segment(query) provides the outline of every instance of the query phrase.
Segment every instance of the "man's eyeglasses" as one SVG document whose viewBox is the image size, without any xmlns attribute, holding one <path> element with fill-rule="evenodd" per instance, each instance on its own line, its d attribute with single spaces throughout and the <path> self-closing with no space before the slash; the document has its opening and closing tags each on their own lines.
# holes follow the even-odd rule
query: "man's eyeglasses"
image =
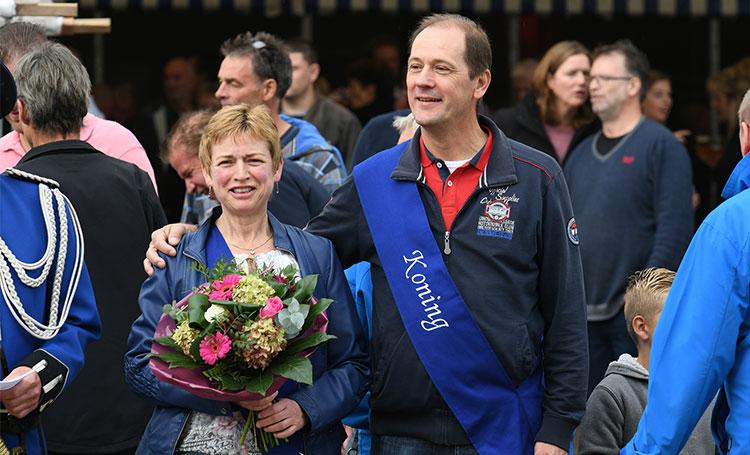
<svg viewBox="0 0 750 455">
<path fill-rule="evenodd" d="M 611 76 L 599 75 L 597 76 L 589 76 L 588 83 L 596 82 L 598 84 L 604 83 L 616 80 L 629 80 L 633 78 L 633 76 Z"/>
</svg>

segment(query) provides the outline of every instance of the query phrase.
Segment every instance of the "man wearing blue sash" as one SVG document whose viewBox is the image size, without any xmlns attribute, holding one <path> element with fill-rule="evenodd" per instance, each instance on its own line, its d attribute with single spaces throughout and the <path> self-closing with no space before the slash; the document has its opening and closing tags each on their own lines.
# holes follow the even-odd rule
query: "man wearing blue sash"
<svg viewBox="0 0 750 455">
<path fill-rule="evenodd" d="M 353 176 L 340 187 L 322 213 L 311 221 L 307 230 L 331 239 L 345 268 L 364 260 L 370 262 L 373 286 L 371 358 L 374 373 L 370 400 L 373 455 L 479 454 L 538 455 L 567 453 L 571 435 L 585 411 L 588 361 L 584 292 L 577 231 L 566 183 L 558 164 L 545 154 L 506 138 L 490 119 L 477 115 L 477 105 L 490 84 L 491 50 L 486 32 L 477 24 L 463 16 L 439 14 L 425 17 L 412 35 L 407 77 L 408 102 L 420 127 L 411 140 L 381 152 L 354 168 Z M 146 265 L 164 266 L 155 249 L 171 254 L 178 235 L 188 229 L 181 226 L 154 233 Z"/>
<path fill-rule="evenodd" d="M 584 412 L 587 376 L 587 351 L 585 306 L 577 233 L 565 180 L 557 163 L 544 154 L 506 138 L 492 121 L 477 114 L 477 104 L 490 84 L 491 49 L 485 32 L 474 22 L 457 15 L 433 15 L 423 19 L 412 36 L 406 83 L 410 106 L 420 128 L 411 141 L 382 152 L 355 168 L 352 178 L 339 189 L 321 215 L 312 220 L 307 230 L 331 238 L 345 267 L 366 259 L 372 264 L 373 313 L 371 353 L 374 375 L 370 401 L 373 454 L 473 453 L 488 454 L 566 454 L 572 432 Z"/>
</svg>

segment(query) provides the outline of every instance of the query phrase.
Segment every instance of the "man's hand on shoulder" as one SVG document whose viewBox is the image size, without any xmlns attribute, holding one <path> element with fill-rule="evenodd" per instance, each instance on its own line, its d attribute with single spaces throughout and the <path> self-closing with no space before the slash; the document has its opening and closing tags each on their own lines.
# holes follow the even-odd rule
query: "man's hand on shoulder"
<svg viewBox="0 0 750 455">
<path fill-rule="evenodd" d="M 542 442 L 536 442 L 534 449 L 534 455 L 567 455 L 568 451 L 554 445 Z"/>
<path fill-rule="evenodd" d="M 157 254 L 161 252 L 172 257 L 176 255 L 176 250 L 174 246 L 178 245 L 181 239 L 184 235 L 197 229 L 198 226 L 184 223 L 175 223 L 169 224 L 155 231 L 151 235 L 151 241 L 146 252 L 146 257 L 144 260 L 144 269 L 149 276 L 153 275 L 153 267 L 164 268 L 166 265 L 165 261 Z"/>
</svg>

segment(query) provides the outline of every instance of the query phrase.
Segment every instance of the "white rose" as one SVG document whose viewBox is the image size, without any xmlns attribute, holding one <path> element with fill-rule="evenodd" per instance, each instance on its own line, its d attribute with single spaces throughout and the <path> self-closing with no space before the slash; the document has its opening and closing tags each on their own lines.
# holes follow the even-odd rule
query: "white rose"
<svg viewBox="0 0 750 455">
<path fill-rule="evenodd" d="M 225 310 L 221 305 L 212 304 L 206 311 L 205 315 L 205 319 L 210 323 L 214 321 L 217 317 L 223 314 Z"/>
</svg>

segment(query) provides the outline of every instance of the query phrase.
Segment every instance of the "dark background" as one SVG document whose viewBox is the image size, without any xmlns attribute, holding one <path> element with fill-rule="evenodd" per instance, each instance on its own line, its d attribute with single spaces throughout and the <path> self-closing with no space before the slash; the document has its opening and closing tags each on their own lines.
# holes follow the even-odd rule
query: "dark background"
<svg viewBox="0 0 750 455">
<path fill-rule="evenodd" d="M 262 15 L 227 11 L 208 12 L 198 9 L 183 11 L 161 9 L 153 11 L 135 10 L 131 12 L 102 11 L 97 14 L 112 18 L 112 33 L 102 36 L 104 47 L 104 81 L 112 85 L 131 83 L 137 110 L 161 95 L 161 72 L 165 61 L 176 55 L 198 55 L 208 77 L 214 80 L 220 61 L 218 49 L 223 40 L 245 31 L 267 31 L 284 38 L 301 35 L 303 18 L 290 14 L 269 18 Z M 673 76 L 674 106 L 670 127 L 690 127 L 704 132 L 708 127 L 707 115 L 709 102 L 704 83 L 709 73 L 709 17 L 671 16 L 581 15 L 525 15 L 519 17 L 520 58 L 530 57 L 539 58 L 556 41 L 575 38 L 591 48 L 600 43 L 609 43 L 620 38 L 629 38 L 648 55 L 652 66 Z M 322 74 L 334 88 L 343 84 L 346 66 L 358 58 L 366 55 L 369 40 L 378 35 L 390 36 L 400 43 L 404 65 L 408 35 L 423 14 L 369 12 L 365 14 L 340 12 L 312 17 L 313 41 L 321 57 Z M 491 38 L 494 52 L 493 80 L 485 101 L 492 109 L 509 104 L 508 16 L 502 14 L 468 15 L 485 26 Z M 747 17 L 719 18 L 721 32 L 719 60 L 722 68 L 749 54 L 744 39 Z M 62 42 L 78 48 L 91 72 L 94 43 L 93 35 L 58 38 Z M 93 11 L 81 10 L 80 17 L 93 16 Z M 696 116 L 695 110 L 705 113 Z"/>
</svg>

